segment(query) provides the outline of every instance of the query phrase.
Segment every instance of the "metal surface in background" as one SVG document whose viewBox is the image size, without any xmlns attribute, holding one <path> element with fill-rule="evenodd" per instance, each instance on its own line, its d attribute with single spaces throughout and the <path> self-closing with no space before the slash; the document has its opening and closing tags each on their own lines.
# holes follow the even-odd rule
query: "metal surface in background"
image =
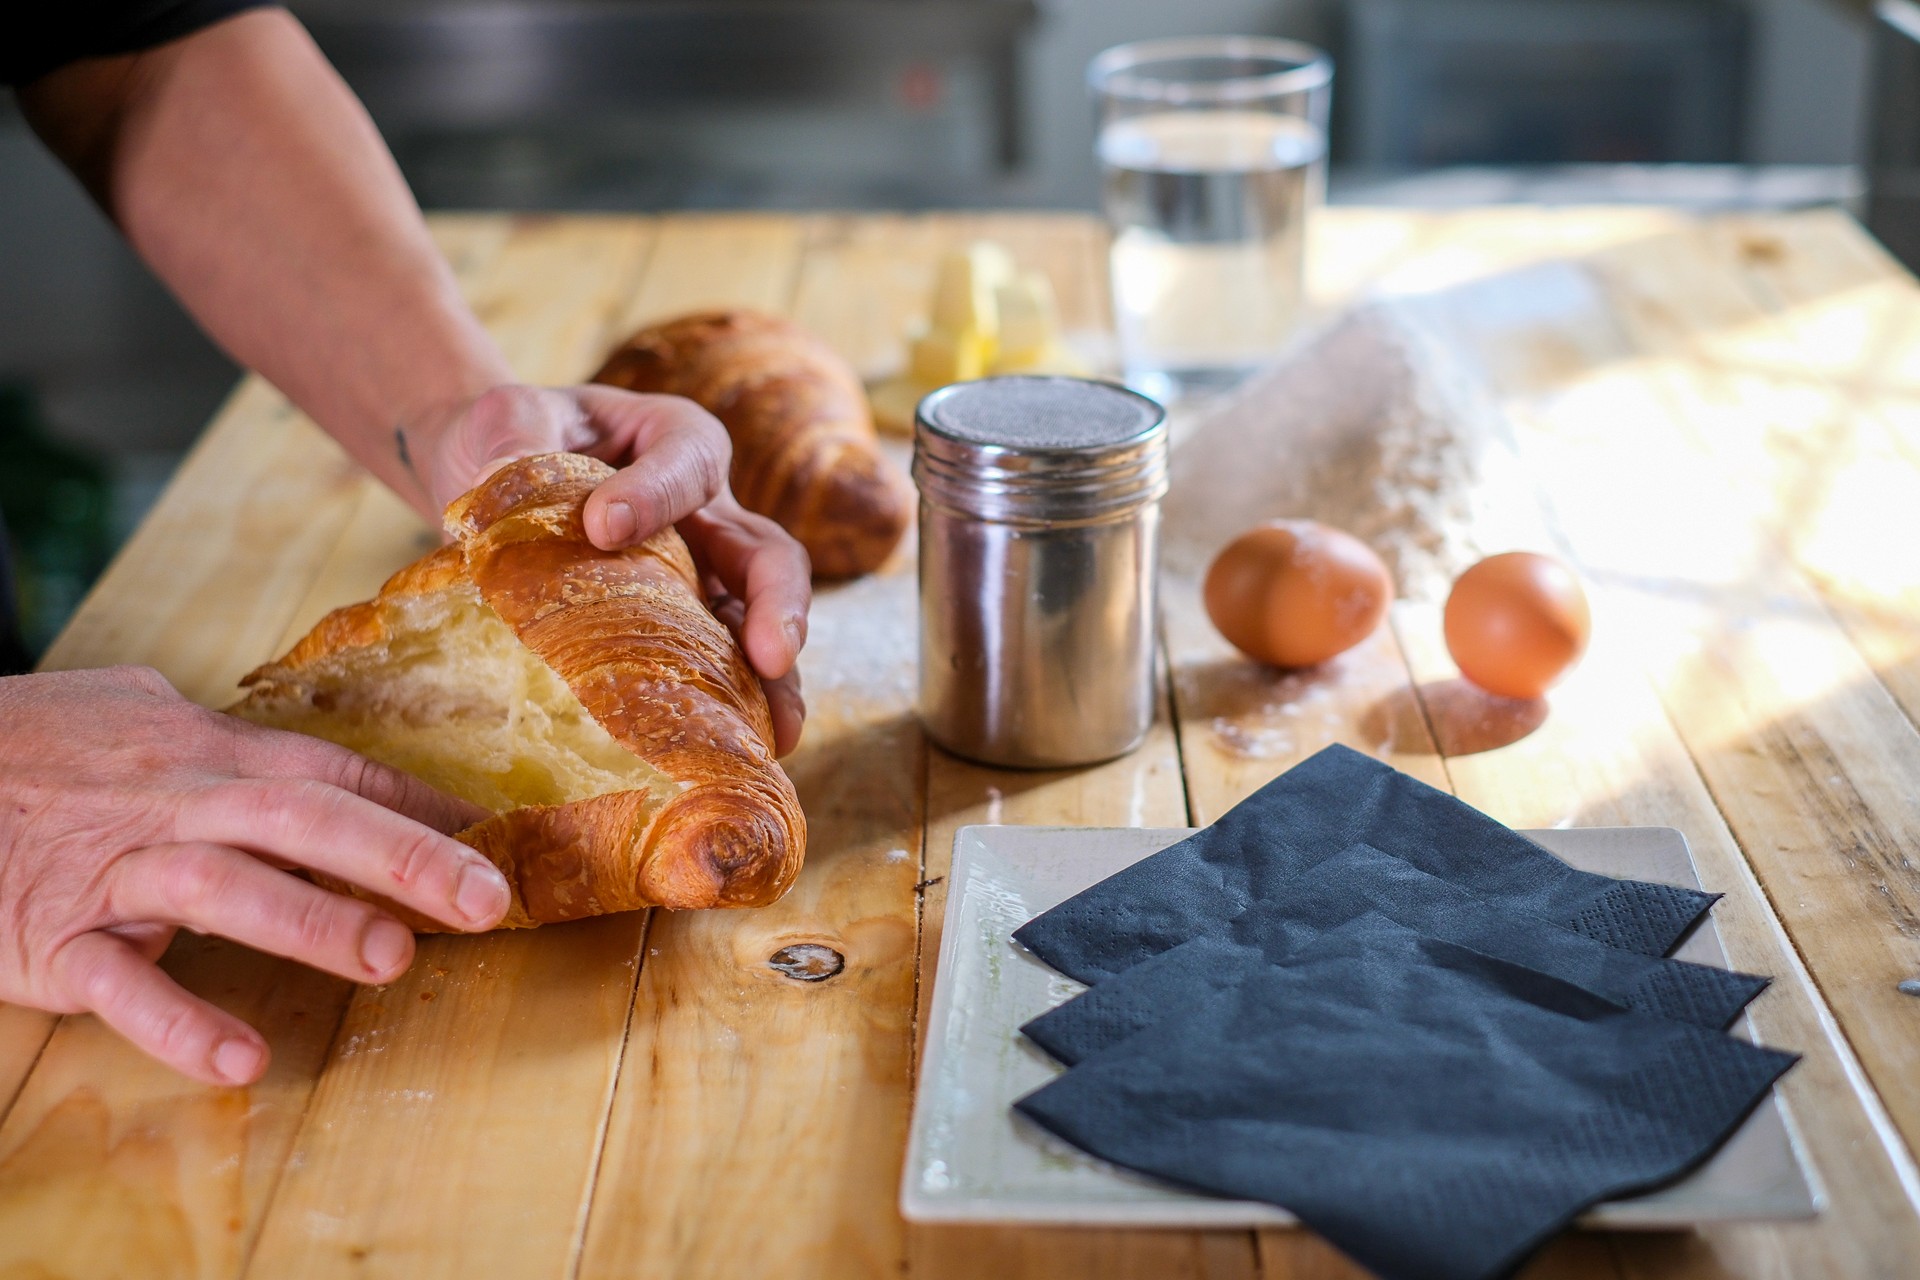
<svg viewBox="0 0 1920 1280">
<path fill-rule="evenodd" d="M 608 0 L 565 3 L 489 3 L 484 0 L 306 0 L 292 6 L 383 128 L 426 203 L 477 202 L 509 206 L 852 202 L 873 198 L 873 184 L 928 202 L 945 198 L 948 180 L 1014 170 L 1025 155 L 1018 43 L 1038 13 L 1034 0 Z"/>
<path fill-rule="evenodd" d="M 1741 157 L 1748 16 L 1744 6 L 1720 0 L 1347 0 L 1344 85 L 1337 99 L 1337 154 L 1346 164 L 1415 170 L 1466 164 L 1729 162 Z"/>
</svg>

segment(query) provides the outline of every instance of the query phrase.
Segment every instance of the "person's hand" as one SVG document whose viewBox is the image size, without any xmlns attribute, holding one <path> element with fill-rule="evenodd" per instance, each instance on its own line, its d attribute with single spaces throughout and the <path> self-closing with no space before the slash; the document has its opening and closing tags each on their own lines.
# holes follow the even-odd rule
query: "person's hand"
<svg viewBox="0 0 1920 1280">
<path fill-rule="evenodd" d="M 511 459 L 566 450 L 596 457 L 621 469 L 588 499 L 584 515 L 588 538 L 606 551 L 637 544 L 670 525 L 678 525 L 702 573 L 714 612 L 733 629 L 766 690 L 775 727 L 776 753 L 784 755 L 798 743 L 805 713 L 795 662 L 805 641 L 811 572 L 805 550 L 772 520 L 744 510 L 731 493 L 727 478 L 732 449 L 724 427 L 702 408 L 680 396 L 644 395 L 596 385 L 553 390 L 509 385 L 491 390 L 449 415 L 403 428 L 401 438 L 432 501 L 443 507 Z"/>
<path fill-rule="evenodd" d="M 217 935 L 360 982 L 388 983 L 409 967 L 414 935 L 385 911 L 289 874 L 306 867 L 370 890 L 461 931 L 491 928 L 511 901 L 506 880 L 484 857 L 445 835 L 487 815 L 408 776 L 321 740 L 257 726 L 192 705 L 150 669 L 120 668 L 0 678 L 0 958 L 0 999 L 62 1013 L 91 1011 L 142 1050 L 195 1079 L 217 1084 L 248 1084 L 264 1073 L 269 1049 L 254 1028 L 176 985 L 156 964 L 178 927 Z"/>
</svg>

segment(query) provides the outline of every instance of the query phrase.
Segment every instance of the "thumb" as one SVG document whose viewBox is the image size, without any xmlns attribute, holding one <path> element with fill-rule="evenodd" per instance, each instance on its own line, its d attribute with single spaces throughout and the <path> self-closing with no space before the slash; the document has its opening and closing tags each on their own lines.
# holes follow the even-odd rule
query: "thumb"
<svg viewBox="0 0 1920 1280">
<path fill-rule="evenodd" d="M 590 386 L 576 389 L 578 400 L 610 447 L 597 454 L 621 468 L 592 492 L 582 516 L 593 544 L 608 550 L 635 545 L 700 510 L 727 491 L 732 447 L 725 428 L 714 416 L 689 399 L 663 394 L 638 394 L 607 387 Z"/>
</svg>

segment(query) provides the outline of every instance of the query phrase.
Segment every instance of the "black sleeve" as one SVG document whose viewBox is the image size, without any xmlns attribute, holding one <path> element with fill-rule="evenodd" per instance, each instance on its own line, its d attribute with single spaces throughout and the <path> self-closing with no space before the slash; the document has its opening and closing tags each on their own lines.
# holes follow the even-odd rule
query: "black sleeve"
<svg viewBox="0 0 1920 1280">
<path fill-rule="evenodd" d="M 19 635 L 15 610 L 15 593 L 12 581 L 11 559 L 3 516 L 0 516 L 0 677 L 28 672 L 32 665 L 32 659 Z"/>
<path fill-rule="evenodd" d="M 265 6 L 269 0 L 55 0 L 39 3 L 11 0 L 0 4 L 0 84 L 20 86 L 78 59 L 141 51 L 190 34 L 224 18 L 246 10 Z"/>
</svg>

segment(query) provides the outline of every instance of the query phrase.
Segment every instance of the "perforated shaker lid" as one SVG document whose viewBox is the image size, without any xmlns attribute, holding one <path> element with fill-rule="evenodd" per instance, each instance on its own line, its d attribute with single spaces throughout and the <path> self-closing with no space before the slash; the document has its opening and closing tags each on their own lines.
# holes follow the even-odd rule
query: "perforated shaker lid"
<svg viewBox="0 0 1920 1280">
<path fill-rule="evenodd" d="M 1167 486 L 1165 412 L 1153 400 L 1113 383 L 1061 376 L 1007 375 L 951 385 L 924 397 L 916 414 L 914 477 L 928 503 L 976 518 L 1042 524 L 1121 516 L 1164 495 Z"/>
</svg>

